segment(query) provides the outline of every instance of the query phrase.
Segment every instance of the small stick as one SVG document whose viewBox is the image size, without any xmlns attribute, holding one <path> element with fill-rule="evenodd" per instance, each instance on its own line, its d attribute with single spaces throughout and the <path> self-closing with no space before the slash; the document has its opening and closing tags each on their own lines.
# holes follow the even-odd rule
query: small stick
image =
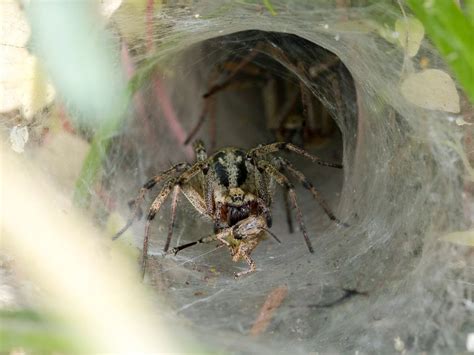
<svg viewBox="0 0 474 355">
<path fill-rule="evenodd" d="M 276 310 L 281 304 L 286 297 L 289 288 L 285 285 L 282 286 L 278 287 L 271 291 L 262 307 L 259 314 L 250 331 L 250 335 L 257 336 L 265 332 L 269 325 L 273 315 Z"/>
</svg>

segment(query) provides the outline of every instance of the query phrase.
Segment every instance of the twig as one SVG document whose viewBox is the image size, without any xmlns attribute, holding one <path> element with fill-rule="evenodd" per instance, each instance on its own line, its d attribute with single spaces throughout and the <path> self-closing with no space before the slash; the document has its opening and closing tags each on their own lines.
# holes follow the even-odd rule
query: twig
<svg viewBox="0 0 474 355">
<path fill-rule="evenodd" d="M 268 296 L 260 311 L 259 315 L 257 318 L 250 331 L 251 336 L 257 336 L 264 332 L 267 328 L 271 320 L 273 315 L 276 310 L 281 304 L 286 297 L 288 290 L 288 286 L 284 285 L 274 289 Z"/>
</svg>

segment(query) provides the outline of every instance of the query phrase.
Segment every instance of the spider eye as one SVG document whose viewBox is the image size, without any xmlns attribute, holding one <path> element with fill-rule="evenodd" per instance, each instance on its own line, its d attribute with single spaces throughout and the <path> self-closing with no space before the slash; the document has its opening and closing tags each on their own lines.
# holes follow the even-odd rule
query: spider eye
<svg viewBox="0 0 474 355">
<path fill-rule="evenodd" d="M 243 200 L 243 195 L 233 195 L 232 197 L 232 201 L 235 202 L 242 202 Z"/>
</svg>

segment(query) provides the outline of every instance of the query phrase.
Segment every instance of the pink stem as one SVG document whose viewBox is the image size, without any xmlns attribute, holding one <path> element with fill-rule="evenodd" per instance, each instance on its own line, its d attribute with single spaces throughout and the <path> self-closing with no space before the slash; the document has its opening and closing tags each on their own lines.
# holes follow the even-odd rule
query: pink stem
<svg viewBox="0 0 474 355">
<path fill-rule="evenodd" d="M 185 146 L 184 142 L 187 136 L 185 131 L 179 121 L 170 100 L 165 88 L 163 85 L 161 80 L 155 77 L 154 83 L 154 87 L 157 98 L 165 119 L 169 127 L 171 132 L 177 141 L 178 145 L 180 145 L 184 151 L 187 159 L 191 160 L 195 157 L 192 149 L 189 145 Z"/>
<path fill-rule="evenodd" d="M 147 2 L 146 15 L 146 46 L 147 52 L 150 52 L 153 48 L 153 16 L 154 4 L 154 0 L 148 0 Z"/>
</svg>

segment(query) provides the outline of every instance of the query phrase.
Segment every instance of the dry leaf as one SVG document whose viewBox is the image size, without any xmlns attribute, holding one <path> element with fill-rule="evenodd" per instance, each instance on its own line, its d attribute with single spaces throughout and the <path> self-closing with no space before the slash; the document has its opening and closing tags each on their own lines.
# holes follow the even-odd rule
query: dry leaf
<svg viewBox="0 0 474 355">
<path fill-rule="evenodd" d="M 0 112 L 6 112 L 19 109 L 24 117 L 29 119 L 37 112 L 46 106 L 54 99 L 55 93 L 53 88 L 48 82 L 43 71 L 36 58 L 29 53 L 24 47 L 30 35 L 29 28 L 19 7 L 16 2 L 5 2 L 0 4 L 0 36 L 2 40 L 0 47 Z"/>
<path fill-rule="evenodd" d="M 26 126 L 21 126 L 17 125 L 12 128 L 10 132 L 10 138 L 11 146 L 12 150 L 18 153 L 23 153 L 24 151 L 24 147 L 29 138 L 29 134 L 28 129 Z"/>
<path fill-rule="evenodd" d="M 450 76 L 443 71 L 436 69 L 428 69 L 421 72 L 410 74 L 402 83 L 400 89 L 403 96 L 410 102 L 423 108 L 434 110 L 439 110 L 454 113 L 460 113 L 460 99 L 454 82 Z"/>
<path fill-rule="evenodd" d="M 395 24 L 395 30 L 398 34 L 398 41 L 402 48 L 404 48 L 410 57 L 414 57 L 417 53 L 420 47 L 422 41 L 424 37 L 424 28 L 422 24 L 418 19 L 414 18 L 403 18 L 397 20 Z"/>
<path fill-rule="evenodd" d="M 467 122 L 461 117 L 457 117 L 455 121 L 458 126 L 470 125 L 474 124 L 472 123 Z"/>
</svg>

